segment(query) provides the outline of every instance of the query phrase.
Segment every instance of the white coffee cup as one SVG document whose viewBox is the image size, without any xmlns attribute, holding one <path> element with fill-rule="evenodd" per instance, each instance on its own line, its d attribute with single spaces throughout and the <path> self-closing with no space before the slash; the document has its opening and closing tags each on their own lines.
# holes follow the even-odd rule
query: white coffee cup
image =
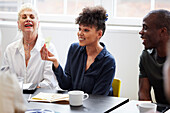
<svg viewBox="0 0 170 113">
<path fill-rule="evenodd" d="M 69 96 L 69 102 L 71 106 L 79 106 L 83 105 L 83 101 L 89 98 L 89 95 L 88 94 L 83 92 L 84 91 L 74 90 L 72 91 L 70 91 L 68 92 Z"/>
<path fill-rule="evenodd" d="M 146 113 L 151 112 L 152 113 L 156 113 L 156 111 L 157 105 L 153 103 L 141 103 L 137 105 L 138 108 L 140 113 Z"/>
</svg>

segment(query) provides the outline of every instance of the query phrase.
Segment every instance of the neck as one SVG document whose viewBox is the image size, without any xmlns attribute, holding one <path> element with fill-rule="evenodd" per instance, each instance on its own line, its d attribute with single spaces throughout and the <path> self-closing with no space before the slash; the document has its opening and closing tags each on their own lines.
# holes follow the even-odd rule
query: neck
<svg viewBox="0 0 170 113">
<path fill-rule="evenodd" d="M 164 44 L 162 47 L 156 48 L 157 52 L 157 55 L 160 57 L 166 57 L 167 55 L 167 44 Z"/>
<path fill-rule="evenodd" d="M 23 40 L 23 44 L 26 45 L 34 45 L 38 36 L 39 35 L 24 35 Z"/>
<path fill-rule="evenodd" d="M 102 50 L 103 48 L 99 43 L 95 46 L 86 46 L 86 51 L 88 56 L 94 55 L 95 54 L 99 54 Z"/>
</svg>

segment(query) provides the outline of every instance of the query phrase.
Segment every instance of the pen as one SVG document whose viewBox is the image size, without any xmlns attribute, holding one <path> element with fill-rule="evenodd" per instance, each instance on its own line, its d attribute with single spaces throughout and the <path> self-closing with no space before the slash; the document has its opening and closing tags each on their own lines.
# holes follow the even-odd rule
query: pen
<svg viewBox="0 0 170 113">
<path fill-rule="evenodd" d="M 27 100 L 29 104 L 32 94 L 30 94 L 28 100 Z"/>
</svg>

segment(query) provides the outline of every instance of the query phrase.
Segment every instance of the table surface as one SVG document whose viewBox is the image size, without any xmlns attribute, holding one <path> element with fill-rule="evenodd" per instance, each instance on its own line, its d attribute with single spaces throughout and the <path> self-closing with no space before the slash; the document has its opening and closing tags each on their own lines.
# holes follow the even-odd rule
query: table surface
<svg viewBox="0 0 170 113">
<path fill-rule="evenodd" d="M 129 102 L 114 110 L 109 113 L 139 113 L 139 111 L 137 107 L 137 104 L 150 102 L 148 101 L 144 101 L 133 100 L 129 101 Z M 159 111 L 159 113 L 165 113 L 170 107 L 170 106 L 161 104 L 157 104 L 157 111 Z"/>
<path fill-rule="evenodd" d="M 82 106 L 78 107 L 74 107 L 69 105 L 70 104 L 49 103 L 37 102 L 28 102 L 26 103 L 27 109 L 45 109 L 52 110 L 56 112 L 63 113 L 80 113 L 84 112 L 91 113 L 98 113 L 109 112 L 114 110 L 124 104 L 128 102 L 129 100 L 128 98 L 124 98 L 108 96 L 96 95 L 92 95 L 90 94 L 88 99 L 84 101 Z M 37 89 L 35 93 L 31 96 L 33 96 L 39 93 L 40 92 L 58 93 L 58 91 L 57 90 L 53 90 L 43 89 L 39 88 L 41 89 Z M 24 94 L 25 101 L 26 100 L 29 98 L 29 94 Z"/>
</svg>

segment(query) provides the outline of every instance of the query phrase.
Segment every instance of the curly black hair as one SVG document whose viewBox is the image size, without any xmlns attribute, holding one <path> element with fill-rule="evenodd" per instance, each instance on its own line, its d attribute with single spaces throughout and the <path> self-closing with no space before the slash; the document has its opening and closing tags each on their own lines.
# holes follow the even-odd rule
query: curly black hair
<svg viewBox="0 0 170 113">
<path fill-rule="evenodd" d="M 74 23 L 79 24 L 90 26 L 88 25 L 92 26 L 95 26 L 97 31 L 100 30 L 104 31 L 103 32 L 102 36 L 103 36 L 106 28 L 105 21 L 107 20 L 107 16 L 106 11 L 102 6 L 97 6 L 93 7 L 87 7 L 83 8 L 83 10 L 82 11 L 76 19 L 76 22 Z"/>
</svg>

